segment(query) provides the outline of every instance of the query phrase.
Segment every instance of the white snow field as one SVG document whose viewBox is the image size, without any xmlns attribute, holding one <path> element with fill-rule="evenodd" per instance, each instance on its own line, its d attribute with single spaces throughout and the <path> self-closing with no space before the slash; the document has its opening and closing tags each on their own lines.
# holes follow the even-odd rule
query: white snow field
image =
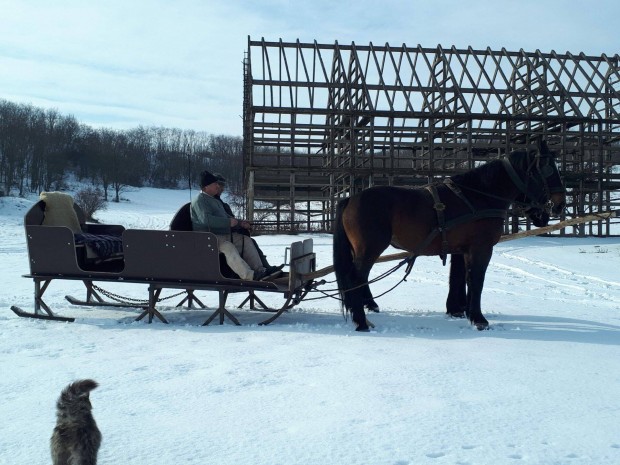
<svg viewBox="0 0 620 465">
<path fill-rule="evenodd" d="M 355 333 L 351 321 L 345 321 L 336 299 L 307 300 L 266 328 L 255 323 L 265 316 L 237 309 L 232 312 L 245 324 L 200 326 L 218 302 L 216 293 L 197 292 L 210 309 L 175 308 L 173 298 L 163 311 L 170 324 L 134 322 L 138 310 L 74 307 L 64 300 L 65 294 L 84 297 L 83 285 L 74 281 L 53 281 L 46 293 L 46 301 L 58 314 L 77 317 L 74 324 L 17 318 L 10 310 L 11 304 L 33 309 L 33 283 L 22 275 L 29 271 L 22 217 L 37 198 L 0 198 L 0 254 L 1 258 L 0 321 L 0 465 L 50 464 L 49 441 L 55 422 L 55 403 L 62 388 L 75 379 L 94 378 L 101 386 L 91 393 L 93 413 L 104 436 L 98 464 L 338 465 L 347 464 L 389 465 L 456 464 L 620 465 L 620 238 L 530 238 L 498 244 L 488 271 L 481 303 L 492 329 L 478 332 L 464 320 L 449 319 L 444 315 L 449 273 L 438 258 L 419 258 L 407 282 L 378 300 L 383 312 L 369 316 L 377 328 L 371 333 Z M 97 215 L 102 221 L 131 228 L 166 229 L 175 211 L 191 197 L 189 192 L 143 188 L 124 194 L 126 200 Z M 286 245 L 305 236 L 258 236 L 257 240 L 274 263 L 281 263 Z M 331 235 L 312 235 L 319 269 L 331 264 Z M 145 298 L 145 285 L 99 283 L 106 289 L 134 298 Z M 376 296 L 402 277 L 403 269 L 371 287 Z M 260 295 L 267 304 L 282 304 L 281 295 Z M 375 266 L 372 277 L 394 266 L 393 262 Z M 229 298 L 231 310 L 245 297 L 237 293 Z"/>
</svg>

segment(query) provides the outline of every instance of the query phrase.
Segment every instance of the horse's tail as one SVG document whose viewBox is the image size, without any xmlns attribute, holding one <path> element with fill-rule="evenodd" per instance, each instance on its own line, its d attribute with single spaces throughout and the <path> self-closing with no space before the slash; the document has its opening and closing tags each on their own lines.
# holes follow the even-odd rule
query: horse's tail
<svg viewBox="0 0 620 465">
<path fill-rule="evenodd" d="M 337 203 L 335 222 L 333 229 L 333 265 L 337 283 L 342 301 L 343 311 L 348 308 L 347 302 L 348 300 L 346 290 L 351 287 L 351 278 L 354 268 L 351 244 L 347 236 L 342 220 L 343 212 L 349 202 L 349 198 L 345 198 Z"/>
</svg>

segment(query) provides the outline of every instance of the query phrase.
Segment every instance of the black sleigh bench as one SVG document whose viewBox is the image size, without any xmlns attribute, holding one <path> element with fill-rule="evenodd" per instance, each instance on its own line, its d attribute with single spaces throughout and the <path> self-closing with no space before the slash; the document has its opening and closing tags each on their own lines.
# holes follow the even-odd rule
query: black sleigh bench
<svg viewBox="0 0 620 465">
<path fill-rule="evenodd" d="M 126 229 L 119 225 L 93 225 L 83 222 L 84 216 L 77 205 L 73 205 L 83 233 L 93 234 L 118 235 L 122 241 L 122 253 L 104 258 L 92 257 L 87 245 L 76 244 L 75 235 L 70 227 L 44 225 L 46 202 L 38 201 L 26 214 L 24 218 L 29 259 L 30 273 L 23 276 L 34 281 L 34 312 L 27 312 L 16 306 L 10 307 L 19 316 L 66 321 L 74 321 L 73 317 L 57 316 L 44 300 L 44 293 L 53 280 L 71 280 L 82 281 L 86 288 L 86 298 L 82 300 L 67 296 L 71 304 L 87 306 L 137 307 L 143 310 L 136 320 L 147 317 L 149 323 L 155 318 L 168 323 L 158 307 L 163 289 L 178 289 L 187 296 L 176 306 L 197 304 L 201 307 L 206 307 L 195 295 L 195 291 L 212 291 L 218 293 L 218 305 L 202 325 L 207 325 L 216 319 L 222 325 L 226 318 L 238 325 L 239 321 L 225 306 L 230 293 L 247 292 L 248 296 L 240 307 L 249 302 L 250 309 L 267 311 L 270 315 L 258 324 L 269 324 L 287 310 L 299 303 L 313 286 L 313 281 L 303 276 L 315 271 L 316 261 L 311 238 L 290 244 L 289 271 L 276 279 L 269 281 L 252 281 L 238 279 L 226 265 L 218 250 L 216 236 L 211 233 L 191 231 L 191 221 L 189 217 L 189 204 L 184 205 L 175 215 L 168 230 Z M 104 298 L 95 282 L 142 283 L 148 286 L 148 298 L 138 302 L 115 301 Z M 280 293 L 284 299 L 283 305 L 277 309 L 270 309 L 257 297 L 256 292 Z"/>
</svg>

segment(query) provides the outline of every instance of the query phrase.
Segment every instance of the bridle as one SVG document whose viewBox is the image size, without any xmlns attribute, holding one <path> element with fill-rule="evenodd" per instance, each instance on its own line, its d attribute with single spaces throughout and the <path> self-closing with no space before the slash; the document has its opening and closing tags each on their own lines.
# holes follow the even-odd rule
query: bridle
<svg viewBox="0 0 620 465">
<path fill-rule="evenodd" d="M 529 163 L 525 171 L 525 179 L 522 179 L 512 163 L 509 157 L 502 158 L 503 165 L 513 183 L 517 188 L 526 198 L 528 202 L 514 202 L 515 206 L 525 211 L 536 209 L 546 212 L 547 214 L 551 214 L 554 204 L 551 199 L 552 193 L 564 192 L 564 186 L 551 187 L 549 184 L 549 178 L 557 171 L 550 165 L 554 158 L 550 155 L 541 155 L 539 150 Z M 544 159 L 548 161 L 545 164 L 540 162 Z M 541 203 L 540 198 L 546 199 Z"/>
</svg>

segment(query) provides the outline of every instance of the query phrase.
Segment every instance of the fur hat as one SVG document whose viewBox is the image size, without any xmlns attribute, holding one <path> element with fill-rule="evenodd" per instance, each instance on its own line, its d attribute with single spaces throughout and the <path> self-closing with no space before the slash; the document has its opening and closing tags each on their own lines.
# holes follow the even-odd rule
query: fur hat
<svg viewBox="0 0 620 465">
<path fill-rule="evenodd" d="M 207 186 L 213 183 L 218 182 L 218 179 L 213 174 L 206 170 L 200 173 L 200 187 L 202 188 Z"/>
</svg>

